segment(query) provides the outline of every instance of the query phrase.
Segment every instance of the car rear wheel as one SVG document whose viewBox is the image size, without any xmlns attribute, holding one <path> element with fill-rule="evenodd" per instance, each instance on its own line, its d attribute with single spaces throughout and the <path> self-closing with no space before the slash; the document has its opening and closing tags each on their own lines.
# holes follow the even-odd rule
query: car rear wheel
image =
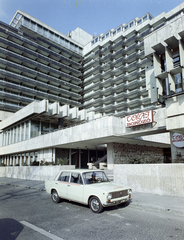
<svg viewBox="0 0 184 240">
<path fill-rule="evenodd" d="M 100 201 L 97 197 L 91 197 L 89 204 L 91 210 L 95 213 L 99 213 L 103 211 L 103 207 Z"/>
<path fill-rule="evenodd" d="M 56 190 L 53 190 L 51 194 L 51 197 L 54 203 L 59 203 L 60 202 L 60 198 Z"/>
</svg>

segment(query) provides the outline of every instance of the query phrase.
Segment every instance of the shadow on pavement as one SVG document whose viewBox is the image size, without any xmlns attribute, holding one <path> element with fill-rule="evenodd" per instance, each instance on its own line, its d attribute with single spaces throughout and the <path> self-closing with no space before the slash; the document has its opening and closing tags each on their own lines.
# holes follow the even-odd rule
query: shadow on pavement
<svg viewBox="0 0 184 240">
<path fill-rule="evenodd" d="M 15 240 L 20 233 L 23 229 L 24 228 L 22 224 L 21 224 L 17 221 L 13 219 L 9 218 L 3 218 L 5 219 L 0 219 L 0 240 Z"/>
</svg>

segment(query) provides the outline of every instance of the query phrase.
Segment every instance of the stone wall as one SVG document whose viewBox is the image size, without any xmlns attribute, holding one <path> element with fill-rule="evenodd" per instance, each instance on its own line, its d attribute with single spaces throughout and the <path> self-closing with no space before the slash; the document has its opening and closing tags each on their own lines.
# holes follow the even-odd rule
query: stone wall
<svg viewBox="0 0 184 240">
<path fill-rule="evenodd" d="M 0 177 L 5 177 L 22 179 L 29 180 L 40 180 L 38 181 L 52 180 L 55 178 L 59 171 L 64 170 L 71 169 L 75 169 L 75 165 L 58 165 L 56 166 L 25 166 L 19 167 L 21 166 L 4 167 L 0 167 Z"/>
<path fill-rule="evenodd" d="M 117 143 L 113 143 L 114 157 L 113 155 L 114 163 L 115 164 L 124 164 L 143 163 L 163 163 L 164 161 L 164 153 L 162 148 L 154 147 L 150 146 L 146 146 L 127 144 Z"/>
</svg>

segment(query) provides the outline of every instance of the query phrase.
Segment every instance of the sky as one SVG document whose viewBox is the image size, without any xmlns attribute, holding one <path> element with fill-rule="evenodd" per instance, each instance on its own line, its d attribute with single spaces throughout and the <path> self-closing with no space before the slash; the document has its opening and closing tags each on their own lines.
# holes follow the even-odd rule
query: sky
<svg viewBox="0 0 184 240">
<path fill-rule="evenodd" d="M 27 13 L 64 34 L 66 34 L 70 31 L 75 30 L 78 26 L 90 34 L 96 36 L 102 33 L 104 33 L 113 28 L 117 28 L 121 24 L 130 22 L 132 20 L 137 17 L 141 17 L 148 12 L 154 17 L 155 17 L 163 12 L 168 12 L 183 2 L 182 0 L 0 0 L 0 21 L 2 21 L 9 24 L 15 13 L 18 9 Z"/>
</svg>

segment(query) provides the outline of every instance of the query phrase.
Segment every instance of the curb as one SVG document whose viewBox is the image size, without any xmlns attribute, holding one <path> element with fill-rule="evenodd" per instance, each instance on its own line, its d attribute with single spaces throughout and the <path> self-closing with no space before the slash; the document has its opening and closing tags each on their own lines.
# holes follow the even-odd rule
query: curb
<svg viewBox="0 0 184 240">
<path fill-rule="evenodd" d="M 15 184 L 10 183 L 0 182 L 0 185 L 7 185 L 11 186 L 20 187 L 28 189 L 32 189 L 41 191 L 45 191 L 45 188 L 38 188 L 30 186 L 25 185 Z"/>
</svg>

